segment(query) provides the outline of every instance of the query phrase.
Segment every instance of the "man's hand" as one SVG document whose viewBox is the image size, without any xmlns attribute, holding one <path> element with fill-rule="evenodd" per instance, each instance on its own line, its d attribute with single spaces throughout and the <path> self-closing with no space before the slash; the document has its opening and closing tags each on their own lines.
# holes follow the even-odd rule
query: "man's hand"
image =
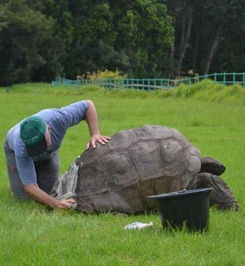
<svg viewBox="0 0 245 266">
<path fill-rule="evenodd" d="M 94 104 L 91 100 L 87 100 L 88 104 L 88 108 L 85 115 L 85 120 L 86 120 L 88 125 L 91 138 L 87 144 L 87 149 L 90 147 L 96 148 L 96 142 L 97 142 L 103 145 L 107 143 L 111 138 L 106 136 L 102 136 L 100 133 L 98 122 L 97 112 Z"/>
<path fill-rule="evenodd" d="M 73 199 L 65 199 L 63 200 L 57 200 L 53 207 L 55 208 L 53 209 L 67 209 L 71 208 L 72 205 L 76 203 L 77 202 Z"/>
<path fill-rule="evenodd" d="M 91 147 L 96 148 L 96 142 L 97 142 L 103 145 L 107 143 L 107 142 L 112 138 L 107 136 L 102 136 L 98 134 L 94 134 L 96 135 L 93 135 L 90 139 L 87 144 L 87 149 L 89 149 Z"/>
<path fill-rule="evenodd" d="M 28 194 L 31 198 L 38 202 L 46 205 L 54 209 L 68 209 L 72 207 L 72 204 L 74 204 L 77 202 L 73 199 L 67 199 L 59 200 L 49 195 L 45 192 L 39 188 L 37 184 L 33 184 L 29 185 L 24 185 L 24 189 Z"/>
</svg>

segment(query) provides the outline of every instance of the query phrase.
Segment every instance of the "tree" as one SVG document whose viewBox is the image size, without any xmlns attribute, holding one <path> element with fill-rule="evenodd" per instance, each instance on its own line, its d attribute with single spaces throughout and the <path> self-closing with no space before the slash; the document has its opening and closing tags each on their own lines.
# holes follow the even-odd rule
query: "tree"
<svg viewBox="0 0 245 266">
<path fill-rule="evenodd" d="M 230 1 L 224 0 L 205 0 L 201 1 L 193 0 L 187 0 L 183 1 L 179 0 L 172 1 L 168 0 L 162 0 L 168 6 L 169 14 L 174 18 L 175 38 L 175 45 L 172 49 L 172 72 L 177 73 L 185 73 L 191 69 L 197 73 L 207 74 L 211 71 L 217 72 L 226 69 L 233 69 L 229 71 L 234 72 L 239 64 L 240 71 L 245 68 L 243 63 L 238 60 L 239 56 L 244 55 L 244 41 L 245 37 L 244 32 L 245 23 L 244 14 L 245 2 L 237 0 Z M 241 42 L 235 42 L 237 38 Z M 236 60 L 237 64 L 233 64 Z"/>
<path fill-rule="evenodd" d="M 216 57 L 211 57 L 212 61 L 205 71 L 207 74 L 210 70 L 216 72 L 217 70 L 227 72 L 244 72 L 245 66 L 244 60 L 245 56 L 245 12 L 244 14 L 245 6 L 245 2 L 237 0 L 230 1 L 220 0 L 216 3 L 218 7 L 211 12 L 215 12 L 216 18 L 216 31 L 214 31 L 214 35 L 212 45 L 211 47 L 218 53 Z M 207 64 L 209 63 L 207 59 Z"/>
<path fill-rule="evenodd" d="M 187 48 L 190 46 L 190 38 L 192 27 L 195 2 L 194 0 L 186 0 L 184 1 L 183 2 L 183 15 L 182 26 L 181 37 L 179 47 L 179 57 L 177 65 L 177 70 L 176 68 L 177 73 L 180 73 L 182 66 L 183 60 L 185 56 Z"/>
<path fill-rule="evenodd" d="M 67 77 L 74 77 L 83 73 L 99 70 L 107 69 L 112 70 L 117 68 L 135 77 L 152 76 L 162 76 L 168 67 L 166 61 L 171 46 L 173 41 L 173 30 L 171 17 L 167 15 L 166 6 L 158 1 L 142 0 L 128 1 L 130 0 L 116 1 L 118 0 L 111 1 L 105 0 L 99 1 L 77 0 L 73 0 L 66 4 L 62 4 L 63 12 L 69 12 L 73 28 L 73 37 L 71 43 L 66 43 L 66 51 L 69 56 L 65 62 L 65 72 Z M 55 12 L 45 13 L 60 21 L 56 16 L 58 12 L 56 7 Z M 56 5 L 52 4 L 53 9 Z M 52 10 L 52 7 L 47 10 Z"/>
<path fill-rule="evenodd" d="M 60 51 L 52 37 L 54 21 L 41 13 L 30 8 L 25 0 L 11 0 L 1 4 L 0 10 L 4 10 L 5 11 L 0 13 L 0 20 L 4 25 L 0 33 L 0 61 L 2 62 L 0 66 L 0 84 L 7 85 L 18 82 L 23 82 L 35 80 L 48 80 L 55 75 L 61 66 L 58 60 L 54 59 L 59 55 Z M 53 55 L 48 58 L 47 53 L 51 54 Z M 44 48 L 48 48 L 49 52 Z M 52 65 L 56 62 L 54 67 Z"/>
</svg>

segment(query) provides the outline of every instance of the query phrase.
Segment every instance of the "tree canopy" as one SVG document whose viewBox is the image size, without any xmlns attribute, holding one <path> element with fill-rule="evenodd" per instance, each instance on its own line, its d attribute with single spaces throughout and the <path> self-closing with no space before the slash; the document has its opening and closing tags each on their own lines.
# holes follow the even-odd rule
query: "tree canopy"
<svg viewBox="0 0 245 266">
<path fill-rule="evenodd" d="M 65 76 L 69 78 L 99 70 L 120 70 L 132 77 L 161 77 L 181 75 L 190 69 L 199 74 L 212 72 L 227 71 L 244 71 L 245 45 L 245 2 L 237 0 L 230 1 L 222 0 L 205 0 L 201 2 L 197 0 L 120 0 L 99 0 L 59 0 L 0 0 L 0 85 L 10 85 L 14 83 L 30 81 L 50 81 L 56 76 Z"/>
</svg>

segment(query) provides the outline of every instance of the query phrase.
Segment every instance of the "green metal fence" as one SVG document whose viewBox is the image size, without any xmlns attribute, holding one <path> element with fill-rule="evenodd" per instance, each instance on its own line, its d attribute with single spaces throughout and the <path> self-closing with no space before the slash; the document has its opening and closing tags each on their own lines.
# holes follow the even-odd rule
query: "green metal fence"
<svg viewBox="0 0 245 266">
<path fill-rule="evenodd" d="M 122 79 L 103 79 L 93 80 L 85 79 L 73 80 L 62 78 L 58 78 L 52 81 L 52 86 L 65 86 L 65 87 L 69 86 L 78 87 L 86 85 L 98 85 L 110 89 L 118 88 L 123 89 L 131 89 L 147 90 L 166 89 L 170 89 L 178 86 L 181 84 L 194 84 L 199 82 L 205 79 L 209 79 L 213 80 L 218 83 L 229 85 L 230 84 L 239 84 L 245 87 L 245 72 L 241 73 L 215 73 L 207 75 L 191 77 L 179 79 L 136 79 L 132 78 Z"/>
</svg>

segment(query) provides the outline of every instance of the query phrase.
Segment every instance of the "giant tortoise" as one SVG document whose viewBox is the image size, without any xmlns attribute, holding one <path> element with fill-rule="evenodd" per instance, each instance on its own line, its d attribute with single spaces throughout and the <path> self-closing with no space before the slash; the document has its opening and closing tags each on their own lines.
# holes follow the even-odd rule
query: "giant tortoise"
<svg viewBox="0 0 245 266">
<path fill-rule="evenodd" d="M 80 211 L 89 213 L 94 212 L 116 212 L 133 214 L 154 211 L 156 210 L 155 202 L 146 197 L 150 195 L 166 193 L 179 190 L 212 186 L 210 176 L 199 177 L 200 168 L 206 167 L 205 171 L 212 169 L 224 171 L 224 166 L 211 159 L 206 160 L 201 159 L 199 150 L 189 143 L 183 135 L 176 130 L 171 128 L 160 126 L 150 125 L 146 125 L 142 127 L 126 131 L 122 131 L 114 135 L 106 145 L 99 145 L 94 149 L 85 150 L 77 159 L 54 189 L 53 195 L 59 198 L 75 196 L 77 201 L 76 209 Z M 223 193 L 228 195 L 228 208 L 237 208 L 237 204 L 228 187 Z M 216 174 L 211 172 L 211 176 L 219 178 Z M 220 207 L 225 206 L 221 204 Z"/>
</svg>

